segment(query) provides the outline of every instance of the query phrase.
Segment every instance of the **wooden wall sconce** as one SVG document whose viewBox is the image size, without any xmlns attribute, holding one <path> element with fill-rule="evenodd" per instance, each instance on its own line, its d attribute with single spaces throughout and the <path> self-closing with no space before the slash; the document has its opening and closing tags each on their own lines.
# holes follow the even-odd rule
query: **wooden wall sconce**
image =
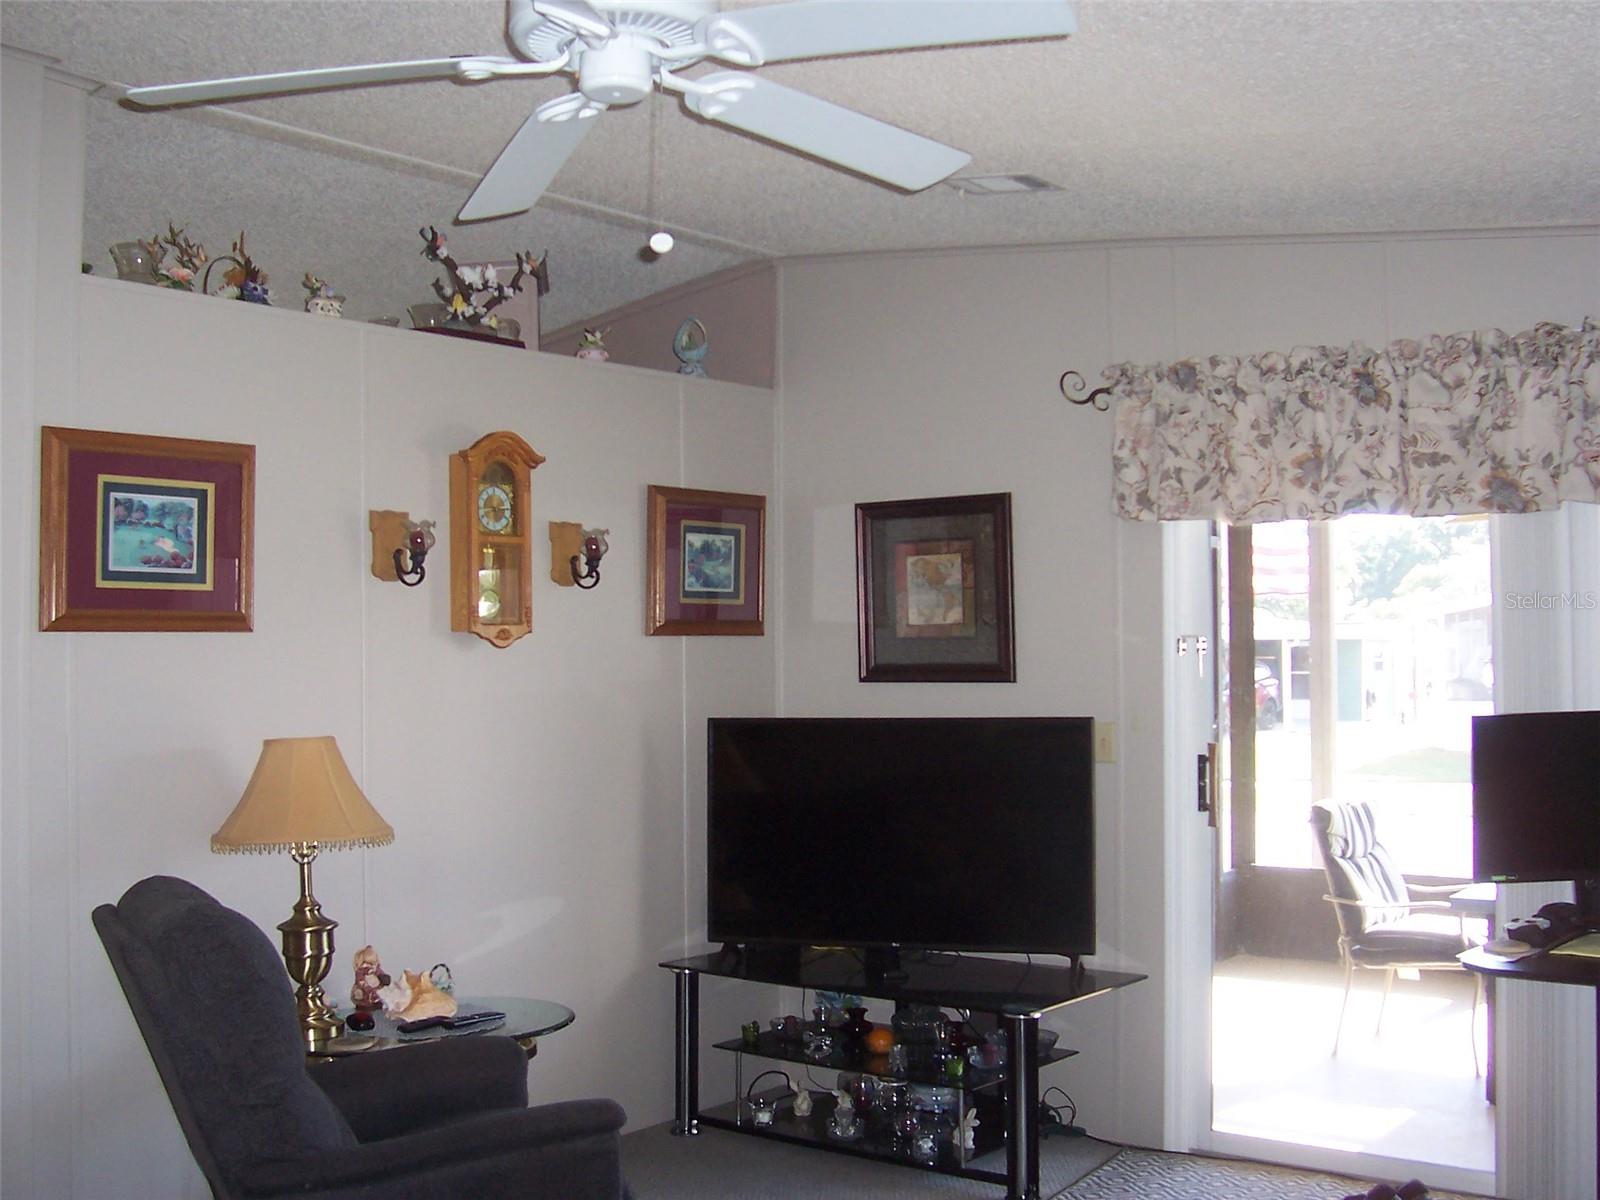
<svg viewBox="0 0 1600 1200">
<path fill-rule="evenodd" d="M 600 560 L 609 548 L 607 538 L 609 530 L 597 528 L 585 529 L 577 522 L 549 522 L 549 535 L 551 547 L 551 579 L 560 586 L 574 586 L 587 590 L 597 586 L 600 579 Z"/>
<path fill-rule="evenodd" d="M 380 580 L 400 582 L 407 586 L 417 586 L 425 577 L 425 558 L 437 540 L 433 531 L 435 524 L 433 520 L 410 521 L 409 513 L 389 510 L 369 510 L 369 527 L 372 537 L 371 573 Z"/>
</svg>

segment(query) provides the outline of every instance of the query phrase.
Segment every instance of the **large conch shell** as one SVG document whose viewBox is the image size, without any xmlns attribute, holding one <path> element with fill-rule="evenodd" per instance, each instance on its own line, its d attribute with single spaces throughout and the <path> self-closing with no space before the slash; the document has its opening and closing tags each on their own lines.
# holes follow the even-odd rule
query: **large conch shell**
<svg viewBox="0 0 1600 1200">
<path fill-rule="evenodd" d="M 410 1021 L 439 1016 L 446 1017 L 455 1015 L 459 1006 L 453 996 L 439 989 L 428 976 L 406 970 L 403 974 L 404 981 L 410 991 L 409 1003 L 396 1015 L 404 1020 Z"/>
</svg>

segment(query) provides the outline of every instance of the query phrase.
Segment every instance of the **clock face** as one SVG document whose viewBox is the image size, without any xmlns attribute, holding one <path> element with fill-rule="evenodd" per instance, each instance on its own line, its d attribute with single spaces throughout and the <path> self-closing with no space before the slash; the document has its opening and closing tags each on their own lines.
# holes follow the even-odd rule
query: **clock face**
<svg viewBox="0 0 1600 1200">
<path fill-rule="evenodd" d="M 512 494 L 506 486 L 496 483 L 489 483 L 479 488 L 477 502 L 478 517 L 483 530 L 490 533 L 502 533 L 511 526 L 513 517 Z"/>
</svg>

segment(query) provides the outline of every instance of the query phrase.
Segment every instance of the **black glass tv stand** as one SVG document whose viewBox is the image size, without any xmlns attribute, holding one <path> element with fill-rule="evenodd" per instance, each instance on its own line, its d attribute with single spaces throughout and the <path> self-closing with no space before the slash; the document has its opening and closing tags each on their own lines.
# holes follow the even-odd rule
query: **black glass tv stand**
<svg viewBox="0 0 1600 1200">
<path fill-rule="evenodd" d="M 898 1162 L 906 1160 L 858 1143 L 840 1143 L 791 1127 L 778 1131 L 738 1119 L 737 1104 L 702 1112 L 699 1099 L 699 977 L 703 975 L 805 989 L 851 993 L 887 1001 L 929 1004 L 993 1015 L 1005 1037 L 1005 1069 L 963 1080 L 960 1086 L 969 1091 L 998 1092 L 1007 1169 L 1002 1173 L 975 1168 L 959 1160 L 927 1168 L 1004 1185 L 1007 1200 L 1038 1200 L 1040 1193 L 1039 1142 L 1039 1068 L 1075 1052 L 1055 1049 L 1040 1053 L 1039 1020 L 1044 1013 L 1145 980 L 1146 975 L 1086 968 L 1076 959 L 1070 966 L 944 954 L 932 958 L 903 954 L 895 965 L 844 951 L 725 947 L 720 951 L 659 964 L 675 975 L 675 1134 L 697 1135 L 703 1125 Z M 787 1048 L 765 1033 L 754 1048 L 737 1039 L 716 1043 L 716 1048 L 782 1061 L 807 1062 L 796 1043 Z"/>
</svg>

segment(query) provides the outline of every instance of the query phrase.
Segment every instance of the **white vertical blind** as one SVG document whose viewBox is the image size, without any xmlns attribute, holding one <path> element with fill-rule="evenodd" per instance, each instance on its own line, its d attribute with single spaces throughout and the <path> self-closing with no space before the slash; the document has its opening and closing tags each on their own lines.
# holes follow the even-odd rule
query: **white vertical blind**
<svg viewBox="0 0 1600 1200">
<path fill-rule="evenodd" d="M 1496 710 L 1503 712 L 1600 708 L 1600 506 L 1569 503 L 1554 511 L 1491 518 Z M 1595 989 L 1509 980 L 1496 985 L 1497 1148 L 1497 1194 L 1524 1200 L 1595 1200 L 1596 1105 Z M 1499 921 L 1527 915 L 1549 900 L 1572 898 L 1568 885 L 1523 884 L 1501 889 Z"/>
</svg>

